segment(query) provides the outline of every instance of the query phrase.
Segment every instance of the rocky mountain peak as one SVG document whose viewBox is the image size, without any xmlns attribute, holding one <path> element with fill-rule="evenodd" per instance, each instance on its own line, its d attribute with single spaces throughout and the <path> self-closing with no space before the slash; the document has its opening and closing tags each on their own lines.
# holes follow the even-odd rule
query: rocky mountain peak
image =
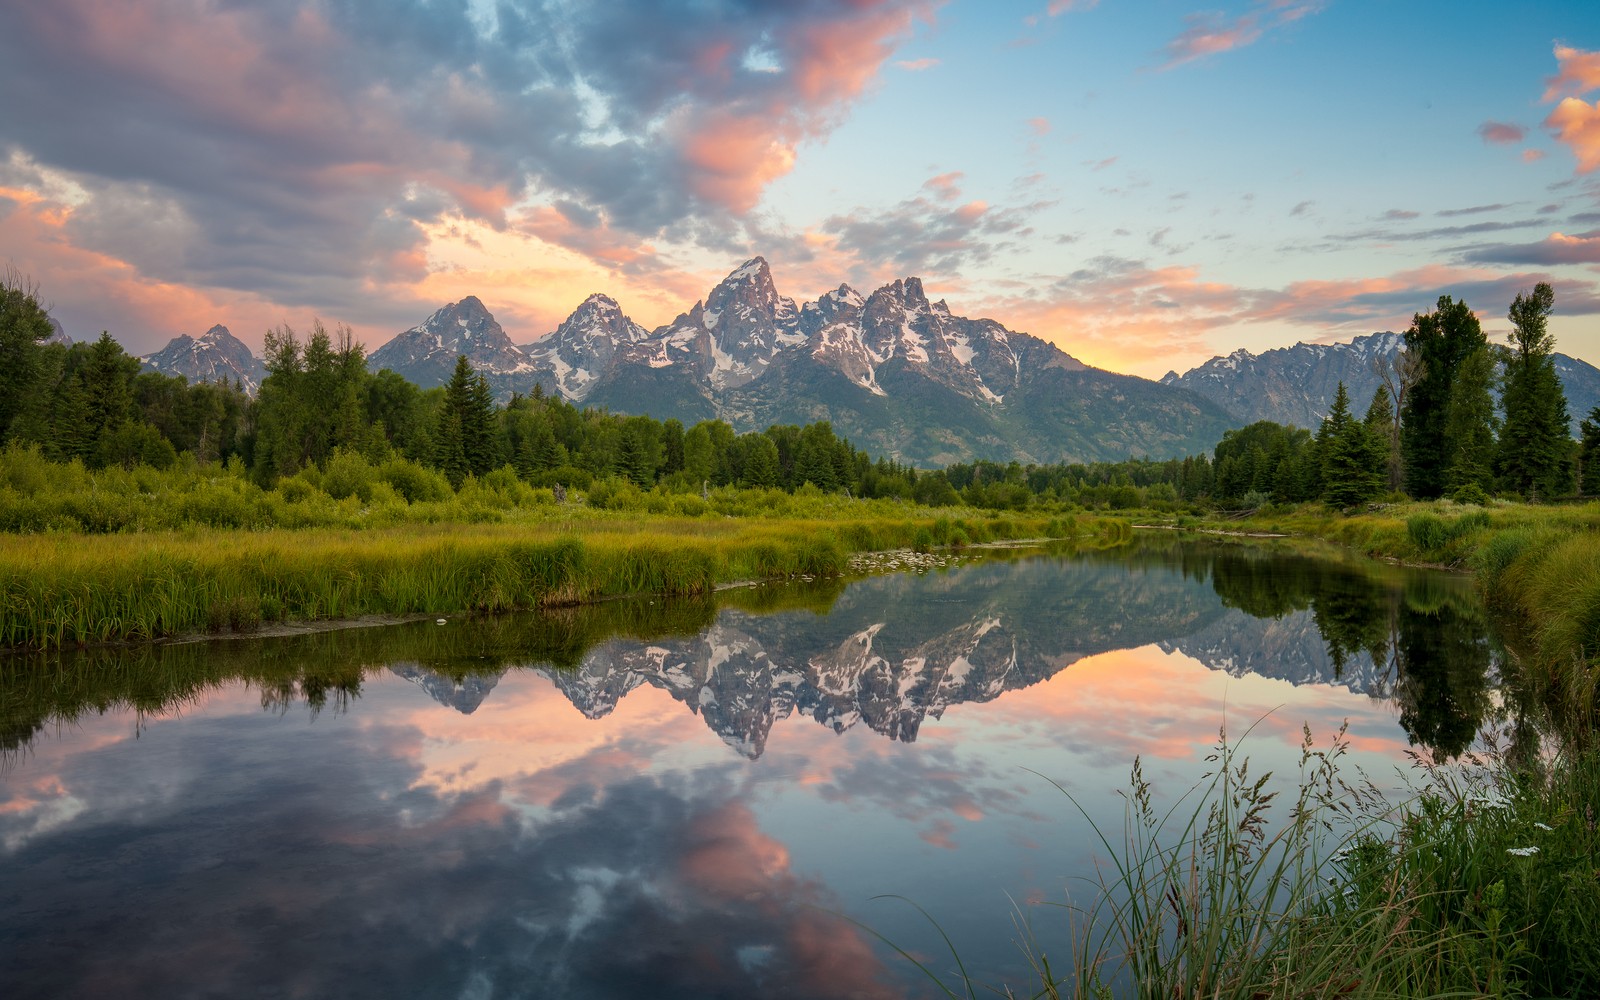
<svg viewBox="0 0 1600 1000">
<path fill-rule="evenodd" d="M 176 336 L 160 351 L 140 359 L 146 368 L 168 375 L 181 375 L 191 382 L 239 382 L 247 393 L 254 396 L 266 374 L 263 364 L 244 343 L 233 337 L 226 326 L 217 323 L 198 338 L 187 335 Z"/>
</svg>

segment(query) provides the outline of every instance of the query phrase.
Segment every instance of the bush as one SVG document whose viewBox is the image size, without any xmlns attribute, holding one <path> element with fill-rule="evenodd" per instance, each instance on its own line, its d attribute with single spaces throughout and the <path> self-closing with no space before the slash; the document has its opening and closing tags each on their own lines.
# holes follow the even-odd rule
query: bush
<svg viewBox="0 0 1600 1000">
<path fill-rule="evenodd" d="M 1412 542 L 1423 552 L 1433 552 L 1443 547 L 1450 538 L 1450 533 L 1442 519 L 1430 513 L 1417 513 L 1407 519 L 1407 532 Z"/>
</svg>

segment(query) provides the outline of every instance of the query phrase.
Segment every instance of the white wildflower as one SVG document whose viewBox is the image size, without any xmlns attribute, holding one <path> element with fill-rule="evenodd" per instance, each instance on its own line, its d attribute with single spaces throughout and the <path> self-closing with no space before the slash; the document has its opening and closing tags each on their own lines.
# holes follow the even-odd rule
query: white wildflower
<svg viewBox="0 0 1600 1000">
<path fill-rule="evenodd" d="M 1553 831 L 1554 828 L 1542 822 L 1535 822 L 1533 825 L 1538 829 L 1544 831 L 1549 832 Z"/>
<path fill-rule="evenodd" d="M 1523 857 L 1527 857 L 1537 854 L 1540 849 L 1536 846 L 1526 846 L 1528 847 L 1508 848 L 1507 853 L 1514 856 Z"/>
</svg>

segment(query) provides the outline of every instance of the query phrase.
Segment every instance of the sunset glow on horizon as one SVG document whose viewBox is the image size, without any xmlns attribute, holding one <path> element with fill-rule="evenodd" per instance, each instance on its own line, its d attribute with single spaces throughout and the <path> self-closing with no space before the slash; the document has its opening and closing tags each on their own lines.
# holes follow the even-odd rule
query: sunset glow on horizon
<svg viewBox="0 0 1600 1000">
<path fill-rule="evenodd" d="M 589 293 L 606 292 L 647 329 L 672 321 L 749 256 L 767 257 L 780 293 L 803 302 L 847 282 L 866 293 L 898 277 L 917 276 L 958 315 L 989 318 L 1049 341 L 1090 365 L 1154 378 L 1222 354 L 1401 329 L 1445 293 L 1467 301 L 1501 343 L 1510 299 L 1541 280 L 1554 285 L 1557 349 L 1600 366 L 1600 13 L 1590 3 L 1386 5 L 1340 0 L 1233 0 L 1224 8 L 1117 0 L 831 0 L 562 4 L 532 0 L 150 0 L 58 0 L 0 5 L 0 85 L 12 100 L 0 127 L 0 262 L 29 277 L 71 337 L 110 333 L 139 355 L 220 322 L 257 351 L 273 326 L 348 323 L 371 351 L 447 303 L 476 294 L 519 345 L 549 334 Z"/>
</svg>

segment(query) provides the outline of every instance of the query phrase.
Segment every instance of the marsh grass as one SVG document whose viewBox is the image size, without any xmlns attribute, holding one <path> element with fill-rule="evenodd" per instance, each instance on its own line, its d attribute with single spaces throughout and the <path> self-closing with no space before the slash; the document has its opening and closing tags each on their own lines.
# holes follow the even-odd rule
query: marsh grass
<svg viewBox="0 0 1600 1000">
<path fill-rule="evenodd" d="M 1288 531 L 1336 542 L 1368 555 L 1410 563 L 1440 565 L 1471 572 L 1498 624 L 1519 675 L 1567 741 L 1591 742 L 1600 713 L 1600 502 L 1563 506 L 1494 503 L 1488 507 L 1441 501 L 1395 505 L 1349 517 L 1313 504 L 1276 517 Z"/>
<path fill-rule="evenodd" d="M 148 640 L 199 632 L 246 631 L 262 623 L 332 619 L 376 615 L 450 614 L 558 606 L 629 594 L 699 595 L 729 581 L 837 576 L 846 570 L 850 552 L 910 547 L 935 519 L 906 516 L 814 519 L 637 517 L 630 520 L 572 518 L 534 523 L 412 525 L 389 528 L 243 531 L 216 529 L 97 535 L 54 533 L 5 536 L 0 543 L 0 645 L 46 648 L 89 643 Z M 1044 519 L 974 519 L 965 523 L 969 539 L 984 541 L 1042 535 Z M 1123 531 L 1086 518 L 1072 524 L 1089 541 Z"/>
<path fill-rule="evenodd" d="M 1051 954 L 1022 917 L 1023 948 L 1036 976 L 1035 985 L 1020 995 L 1013 987 L 980 987 L 960 975 L 961 994 L 934 977 L 948 997 L 989 992 L 1009 996 L 1179 998 L 1572 997 L 1600 995 L 1600 888 L 1595 808 L 1600 798 L 1600 760 L 1593 750 L 1563 753 L 1512 769 L 1493 742 L 1454 765 L 1416 759 L 1421 786 L 1396 803 L 1361 774 L 1347 780 L 1349 740 L 1343 728 L 1323 750 L 1305 732 L 1293 799 L 1280 800 L 1277 782 L 1251 772 L 1249 760 L 1221 733 L 1207 761 L 1213 769 L 1184 795 L 1165 807 L 1136 759 L 1126 791 L 1122 834 L 1090 824 L 1101 852 L 1100 876 L 1088 880 L 1087 905 L 1064 903 L 1072 930 L 1065 961 Z M 1063 790 L 1078 813 L 1090 819 L 1084 804 Z"/>
</svg>

